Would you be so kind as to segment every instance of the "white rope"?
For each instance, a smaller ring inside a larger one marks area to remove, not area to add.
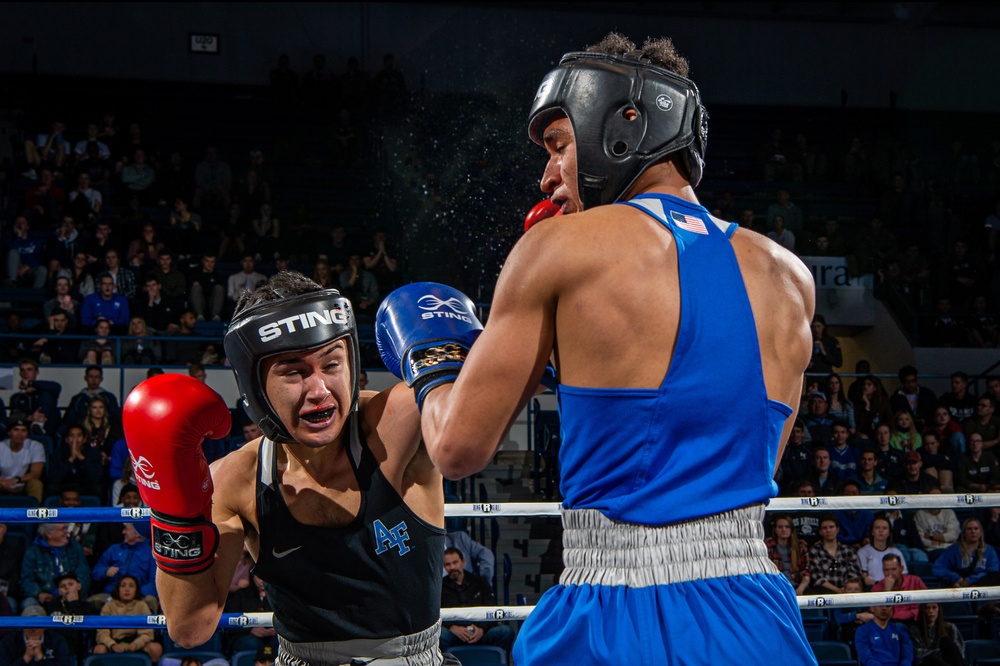
[[[807,511],[826,511],[842,509],[865,509],[874,510],[950,508],[955,509],[982,508],[1000,505],[1000,493],[899,495],[885,496],[853,496],[790,498],[773,498],[765,509],[772,512]],[[445,503],[445,517],[542,516],[559,516],[561,504],[557,503],[517,502],[501,503]]]

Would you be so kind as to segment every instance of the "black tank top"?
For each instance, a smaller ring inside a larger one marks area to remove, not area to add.
[[[276,483],[277,445],[265,437],[260,443],[256,489],[257,516],[260,535],[258,560],[252,571],[264,580],[278,634],[292,642],[340,641],[354,639],[385,638],[416,633],[436,623],[439,618],[445,532],[415,516],[381,472],[358,427],[358,418],[354,413],[345,426],[350,433],[349,457],[361,490],[360,510],[354,522],[336,529],[303,525],[293,518]]]

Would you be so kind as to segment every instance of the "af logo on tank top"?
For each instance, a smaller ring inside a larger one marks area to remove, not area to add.
[[[373,527],[376,543],[375,554],[380,555],[393,548],[399,548],[399,556],[405,555],[410,549],[405,542],[409,540],[406,524],[404,520],[388,530],[379,518],[373,522]]]

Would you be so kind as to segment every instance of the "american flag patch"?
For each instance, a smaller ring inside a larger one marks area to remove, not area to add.
[[[680,228],[693,233],[704,235],[708,235],[708,231],[703,221],[699,218],[683,214],[676,211],[671,211],[671,216],[673,220]]]

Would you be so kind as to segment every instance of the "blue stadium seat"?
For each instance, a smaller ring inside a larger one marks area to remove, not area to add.
[[[169,653],[173,653],[185,655],[196,653],[210,653],[214,655],[212,658],[219,656],[224,652],[223,639],[221,630],[216,630],[212,637],[205,643],[201,645],[186,649],[179,646],[171,640],[168,634],[164,631],[163,640],[164,657]]]
[[[856,666],[857,662],[852,655],[850,646],[846,643],[835,641],[810,641],[810,645],[817,659],[819,666]]]
[[[975,639],[965,641],[965,649],[966,663],[970,666],[986,666],[987,663],[995,663],[1000,662],[1000,640],[984,639]]]
[[[459,659],[463,666],[506,666],[508,662],[506,653],[502,648],[494,646],[462,646],[451,648],[448,652]]]
[[[141,651],[136,653],[112,653],[88,656],[83,662],[83,666],[153,666],[149,656]]]
[[[234,653],[231,659],[231,666],[254,666],[257,650],[244,650],[239,652]]]

